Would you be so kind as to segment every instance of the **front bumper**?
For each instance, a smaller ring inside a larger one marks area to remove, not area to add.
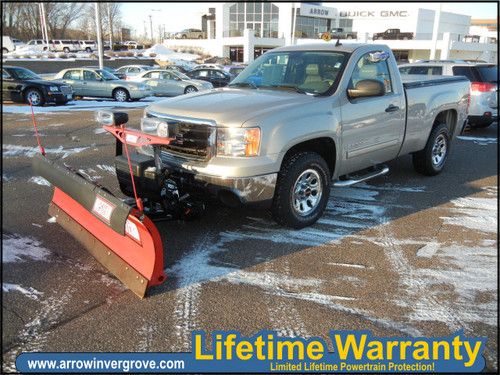
[[[154,95],[152,90],[129,90],[130,98],[135,99],[139,99]]]
[[[65,103],[74,99],[74,94],[73,93],[69,94],[57,93],[53,92],[49,92],[46,96],[46,102],[49,103]]]
[[[262,203],[270,202],[273,198],[277,180],[277,173],[273,173],[244,177],[226,177],[210,175],[187,169],[179,166],[162,164],[170,173],[169,177],[178,182],[180,189],[196,193],[207,193],[218,198],[229,205],[243,204]],[[156,193],[152,189],[160,190],[160,188],[155,186],[154,177],[156,169],[154,159],[143,154],[132,153],[131,156],[132,169],[136,180],[136,185],[143,188],[142,194]],[[115,160],[116,172],[121,184],[130,185],[129,170],[127,162],[123,155],[118,155]],[[124,190],[131,190],[131,185]]]

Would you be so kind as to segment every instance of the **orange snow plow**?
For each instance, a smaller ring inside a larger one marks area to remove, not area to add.
[[[142,200],[137,196],[136,179],[127,145],[137,147],[147,145],[155,146],[168,144],[171,140],[167,137],[160,137],[125,128],[124,124],[128,121],[128,114],[105,112],[100,114],[105,129],[117,138],[117,155],[127,160],[130,173],[130,181],[136,205],[129,205],[106,189],[86,179],[69,167],[59,165],[47,159],[39,138],[34,117],[33,122],[42,156],[33,158],[33,168],[36,173],[50,182],[55,188],[52,200],[49,207],[49,214],[56,218],[57,222],[86,248],[96,259],[137,295],[142,299],[145,295],[148,287],[158,285],[165,281],[166,277],[163,270],[163,245],[158,231],[151,219],[145,215]],[[126,155],[122,155],[122,146]]]

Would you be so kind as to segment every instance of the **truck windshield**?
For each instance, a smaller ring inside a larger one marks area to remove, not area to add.
[[[326,93],[335,82],[338,74],[342,71],[344,65],[347,60],[347,53],[328,51],[284,51],[282,52],[270,52],[261,56],[252,63],[238,76],[233,80],[229,86],[235,87],[263,88],[267,89],[290,90],[302,93],[316,94],[320,95]]]

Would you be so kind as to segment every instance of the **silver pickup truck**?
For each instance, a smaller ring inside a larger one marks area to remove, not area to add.
[[[295,228],[311,225],[321,216],[327,203],[332,185],[347,186],[388,172],[388,168],[382,163],[406,154],[412,154],[415,169],[425,175],[436,175],[443,169],[454,137],[461,132],[467,117],[470,82],[464,77],[418,77],[418,81],[401,79],[392,51],[385,45],[363,44],[335,45],[326,43],[277,48],[262,55],[247,67],[228,87],[168,99],[148,106],[141,127],[143,132],[174,138],[172,143],[153,150],[148,146],[141,149],[140,160],[154,160],[156,167],[168,170],[172,181],[196,191],[208,191],[227,204],[266,202],[270,204],[272,214],[278,223]],[[126,164],[117,164],[117,171],[128,172]]]

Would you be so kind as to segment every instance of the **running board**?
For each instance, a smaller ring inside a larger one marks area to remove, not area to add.
[[[333,185],[333,186],[338,187],[347,187],[355,184],[361,182],[380,176],[387,174],[389,172],[389,168],[385,165],[381,165],[376,170],[371,172],[364,175],[357,176],[353,176],[352,178],[345,180],[337,180]]]

